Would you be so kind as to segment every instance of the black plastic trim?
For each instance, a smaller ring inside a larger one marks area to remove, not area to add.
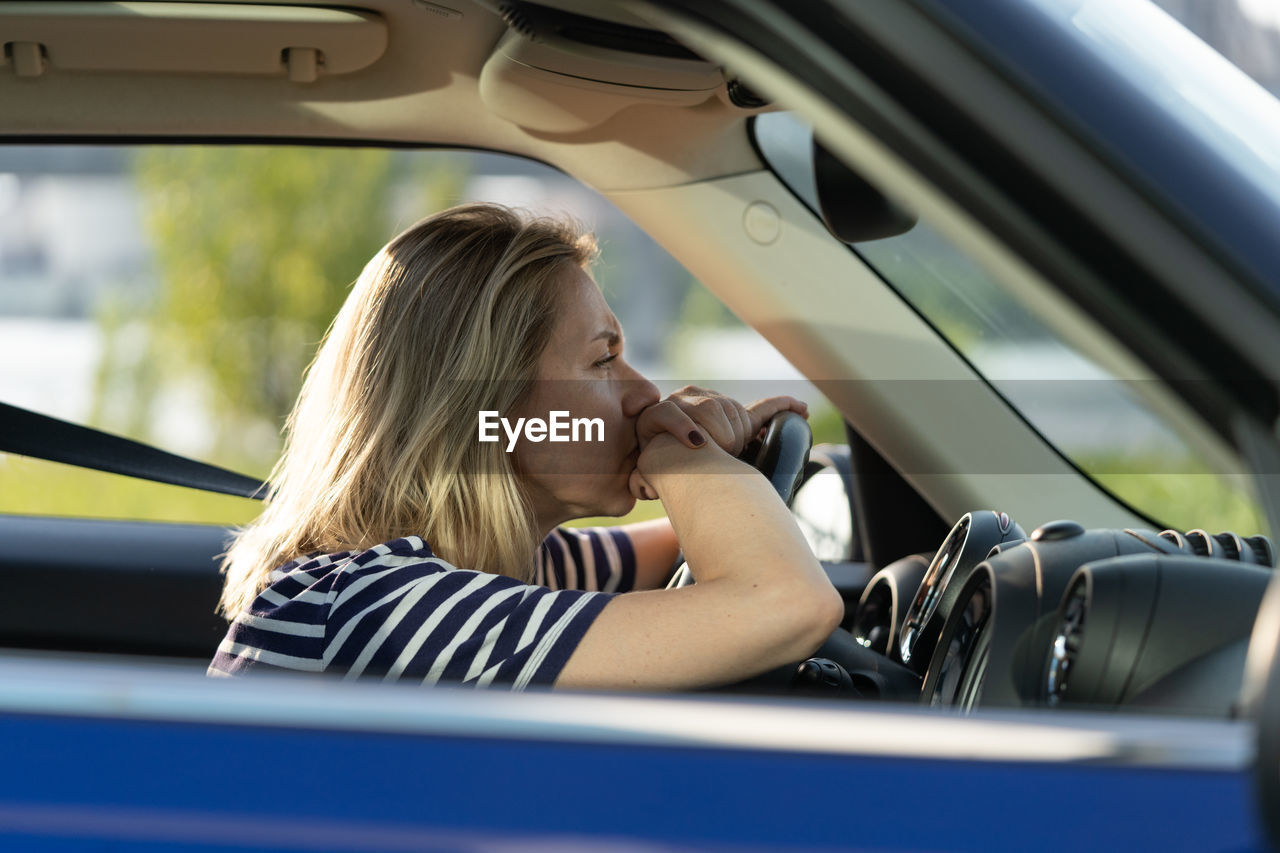
[[[211,659],[228,626],[214,611],[223,586],[218,561],[229,540],[230,530],[218,526],[0,515],[0,583],[6,592],[0,598],[0,646],[103,653],[118,653]]]
[[[857,508],[858,535],[866,560],[876,571],[906,555],[920,552],[933,553],[949,532],[950,526],[873,446],[846,422],[846,430],[850,448],[855,504]]]

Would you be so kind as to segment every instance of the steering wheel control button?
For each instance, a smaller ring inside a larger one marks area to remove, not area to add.
[[[792,688],[820,692],[856,692],[852,679],[848,671],[838,663],[826,658],[811,658],[798,665],[792,680]]]
[[[1035,541],[1053,541],[1069,539],[1082,535],[1085,531],[1084,527],[1077,522],[1069,520],[1056,520],[1044,524],[1037,528],[1031,535],[1031,539]]]
[[[751,240],[760,245],[770,245],[778,239],[781,229],[781,218],[776,208],[767,202],[756,201],[749,204],[744,213],[743,223],[744,229]]]

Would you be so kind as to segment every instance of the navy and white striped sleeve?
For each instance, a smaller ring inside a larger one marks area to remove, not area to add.
[[[210,676],[236,675],[249,669],[323,672],[323,640],[333,585],[350,553],[341,553],[290,563],[273,571],[270,576],[271,585],[258,596],[246,611],[233,620],[208,669]]]
[[[261,596],[248,613],[237,618],[209,672],[233,675],[253,664],[422,683],[452,682],[479,687],[505,685],[514,689],[553,684],[592,622],[612,596],[601,592],[552,590],[495,574],[459,569],[417,547],[397,547],[402,540],[365,551],[305,591],[264,614]]]
[[[626,592],[634,589],[636,573],[636,557],[630,536],[620,527],[569,528],[557,527],[544,541],[541,551],[537,582],[554,590],[574,589],[591,591]]]

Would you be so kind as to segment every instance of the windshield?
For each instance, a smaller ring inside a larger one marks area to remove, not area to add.
[[[1121,381],[1084,353],[1061,338],[1027,306],[995,282],[976,261],[924,220],[900,236],[853,244],[853,248],[876,272],[936,328],[1017,411],[1068,459],[1100,485],[1159,524],[1183,530],[1201,526],[1247,534],[1266,531],[1264,517],[1252,495],[1248,478],[1219,472],[1144,404],[1132,381]],[[760,115],[753,124],[757,145],[775,172],[813,211],[818,209],[812,162],[811,130],[789,112]]]

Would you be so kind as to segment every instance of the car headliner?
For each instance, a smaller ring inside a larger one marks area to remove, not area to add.
[[[386,51],[368,67],[349,73],[319,76],[315,83],[292,83],[282,65],[276,75],[140,72],[126,67],[65,71],[58,68],[59,42],[48,44],[46,69],[37,77],[23,79],[12,73],[0,74],[0,97],[7,106],[0,118],[0,134],[8,136],[161,136],[302,139],[476,147],[522,155],[547,162],[602,190],[663,186],[743,172],[760,166],[744,130],[747,112],[714,93],[693,107],[654,103],[637,87],[635,102],[598,126],[565,134],[528,130],[492,113],[481,94],[478,78],[508,26],[495,11],[468,0],[452,0],[438,5],[390,0],[362,0],[359,6],[386,21]],[[20,41],[26,25],[35,39],[51,42],[39,25],[22,23],[37,16],[46,21],[79,4],[39,3],[0,6],[0,20],[8,19],[6,40]],[[209,9],[207,4],[168,3],[170,17],[151,26],[135,23],[134,67],[146,67],[146,52],[165,53],[163,30],[191,10]],[[100,35],[93,25],[62,27],[57,38],[72,43],[87,39],[86,51]],[[273,0],[272,5],[318,6],[293,0]],[[238,44],[228,41],[217,49],[233,56]],[[452,18],[440,15],[442,6],[459,13]]]

